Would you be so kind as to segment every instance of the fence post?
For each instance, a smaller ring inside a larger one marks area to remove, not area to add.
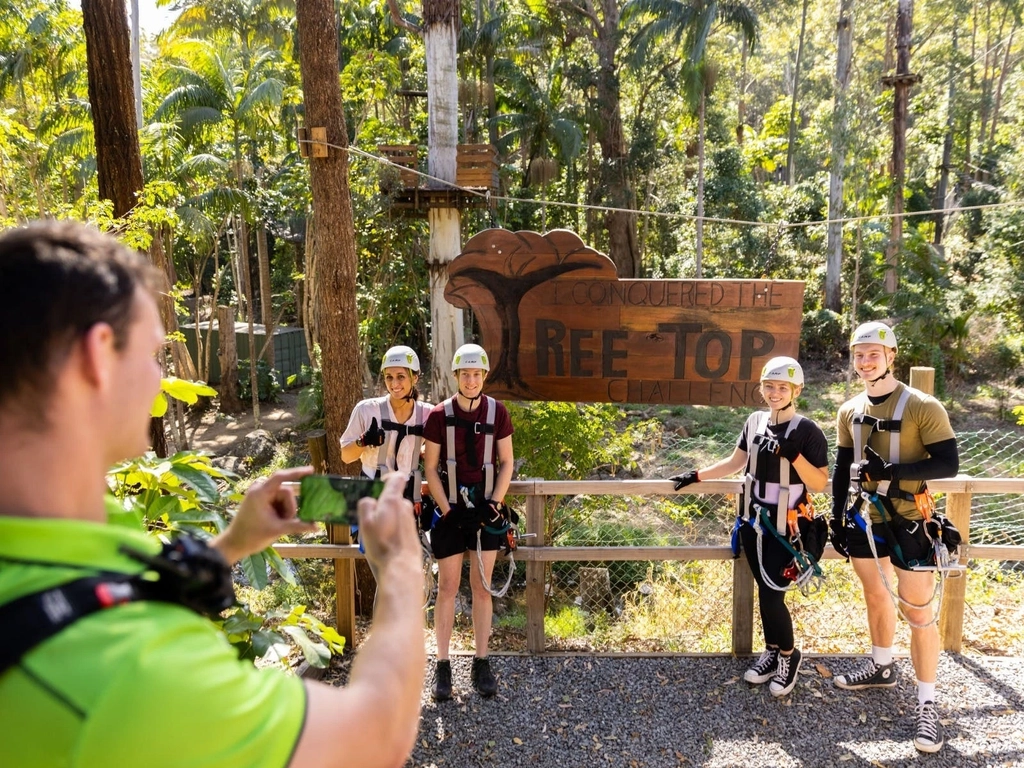
[[[962,647],[963,625],[967,573],[965,570],[960,577],[945,580],[940,607],[938,623],[942,650],[960,652]],[[946,513],[950,520],[960,532],[962,537],[962,551],[966,552],[966,548],[969,541],[970,514],[972,494],[967,490],[949,493],[947,498]],[[935,370],[929,367],[912,367],[910,371],[910,386],[934,396]]]
[[[939,630],[942,650],[960,653],[962,648],[963,623],[965,604],[966,581],[969,571],[963,571],[959,577],[945,579],[939,614]],[[961,552],[966,552],[969,540],[970,517],[972,494],[969,490],[948,493],[946,508],[947,516],[960,532],[962,537]]]
[[[545,562],[530,560],[526,562],[526,618],[527,648],[530,653],[542,653],[545,649],[544,621],[545,601]],[[527,532],[536,535],[524,541],[524,546],[537,547],[545,545],[545,512],[547,496],[537,495],[535,490],[526,498],[526,516]]]
[[[350,559],[333,559],[336,591],[336,628],[339,634],[346,638],[347,649],[354,648],[356,644],[355,631],[355,591],[354,562]],[[308,435],[307,442],[315,472],[326,473],[327,439],[325,430],[315,430]],[[327,525],[328,542],[332,544],[351,544],[351,535],[348,526]]]
[[[734,655],[748,654],[752,652],[753,631],[754,579],[748,563],[745,557],[741,557],[732,559],[732,582],[733,590],[732,613],[732,651]],[[742,502],[743,494],[738,494],[737,499],[737,510]]]

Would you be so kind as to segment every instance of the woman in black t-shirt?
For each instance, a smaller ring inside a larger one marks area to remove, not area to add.
[[[798,575],[793,549],[813,516],[807,492],[822,492],[827,485],[827,443],[821,428],[811,420],[797,416],[795,402],[804,385],[802,367],[790,357],[775,357],[764,366],[760,379],[760,392],[770,410],[755,412],[748,418],[731,456],[708,467],[673,476],[676,490],[697,482],[722,478],[744,469],[746,473],[742,512],[734,534],[734,553],[742,547],[759,588],[758,595],[766,649],[743,677],[751,684],[768,683],[772,696],[787,695],[795,685],[802,656],[795,646],[792,619],[784,600],[787,587]]]

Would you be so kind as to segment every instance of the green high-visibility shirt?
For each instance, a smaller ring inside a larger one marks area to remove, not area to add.
[[[275,670],[258,670],[249,662],[241,661],[222,633],[207,619],[179,605],[141,600],[99,611],[78,620],[27,653],[17,665],[0,676],[0,762],[7,768],[69,766],[77,768],[137,766],[281,768],[288,764],[304,723],[306,700],[302,681]],[[138,573],[144,566],[118,551],[122,543],[148,553],[159,553],[161,543],[143,533],[122,527],[76,520],[36,519],[0,516],[0,604],[101,571]],[[1,632],[18,632],[18,627],[3,626]]]

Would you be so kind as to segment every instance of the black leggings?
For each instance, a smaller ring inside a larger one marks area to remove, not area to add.
[[[758,598],[765,642],[766,646],[776,646],[783,651],[789,651],[794,648],[794,635],[791,615],[784,601],[786,593],[777,590],[765,584],[758,561],[757,546],[757,534],[751,525],[745,522],[740,526],[740,533],[743,549],[758,587]],[[790,585],[790,580],[782,576],[780,572],[794,558],[772,534],[765,532],[762,536],[762,558],[765,572],[776,585],[781,587]]]

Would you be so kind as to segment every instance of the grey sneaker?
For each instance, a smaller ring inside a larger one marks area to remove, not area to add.
[[[937,753],[942,747],[944,742],[941,722],[933,702],[928,701],[917,705],[917,716],[918,722],[914,745],[917,750],[927,753]]]
[[[779,652],[779,648],[767,648],[750,668],[745,671],[743,678],[747,683],[754,684],[762,684],[772,679],[775,674]]]
[[[779,654],[777,668],[769,686],[770,693],[775,697],[780,697],[786,695],[795,687],[798,677],[798,673],[802,660],[802,652],[795,648],[790,656]]]
[[[891,688],[897,686],[897,678],[894,663],[879,666],[872,660],[861,669],[852,673],[835,676],[834,682],[837,687],[849,690],[857,690],[869,688]]]

